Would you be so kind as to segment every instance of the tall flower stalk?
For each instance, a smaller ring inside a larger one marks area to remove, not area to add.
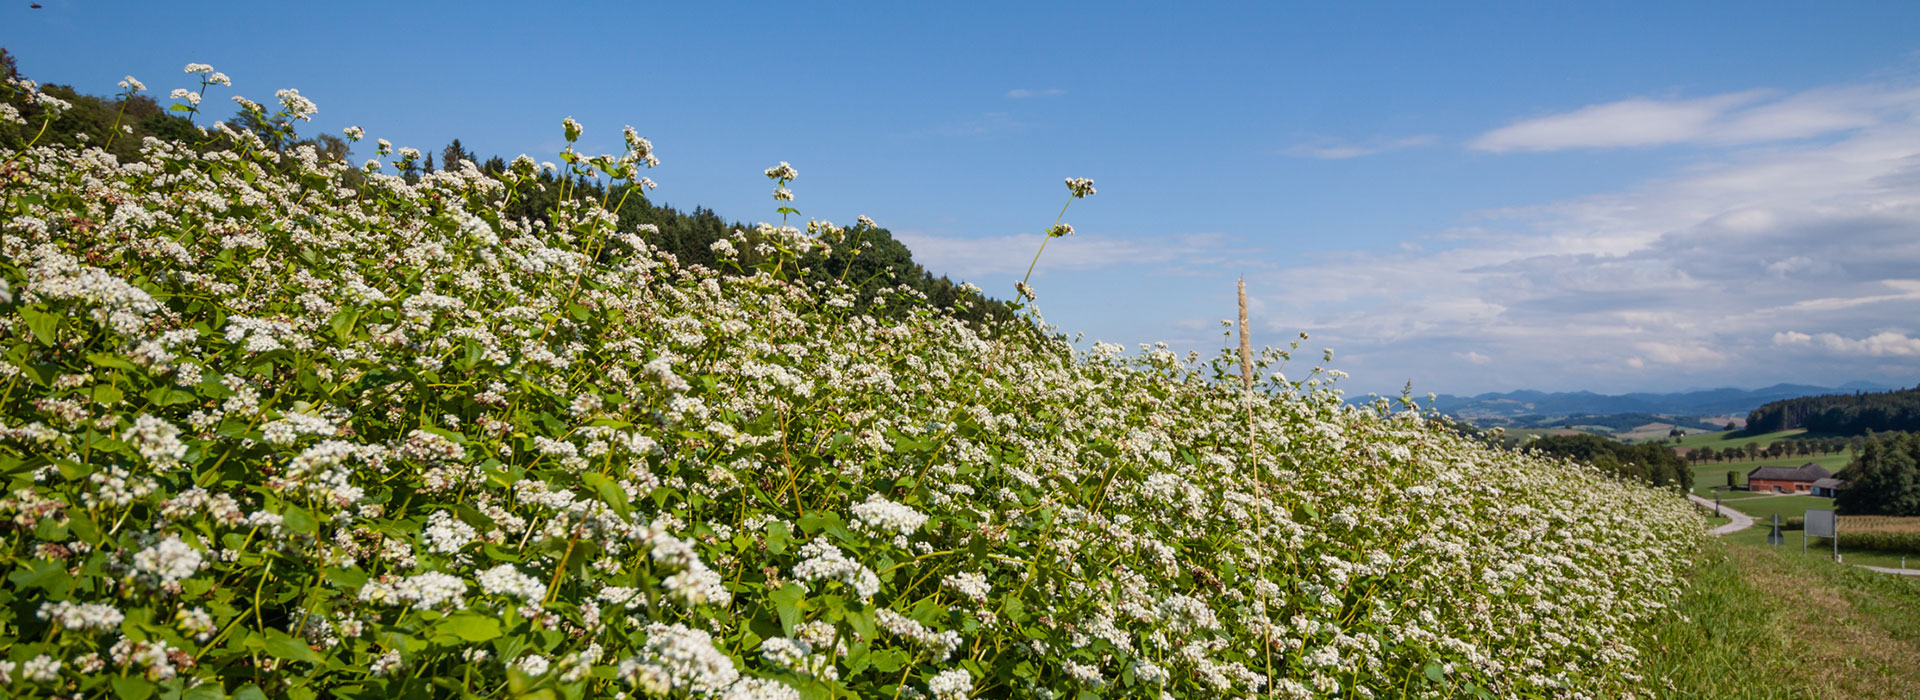
[[[1038,260],[1051,239],[1070,235],[1074,232],[1072,226],[1062,222],[1064,215],[1074,200],[1084,198],[1095,194],[1094,180],[1086,178],[1066,178],[1065,183],[1071,195],[1053,223],[1047,230],[1041,245],[1021,282],[1017,283],[1016,288],[1018,295],[1032,302],[1036,296],[1028,283]]]

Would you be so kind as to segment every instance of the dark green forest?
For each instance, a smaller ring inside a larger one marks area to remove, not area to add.
[[[86,94],[66,85],[42,84],[41,91],[67,103],[64,109],[54,104],[56,118],[45,120],[49,106],[28,101],[18,91],[0,90],[0,103],[12,108],[22,121],[0,119],[0,148],[19,149],[29,144],[101,148],[123,159],[135,158],[147,137],[208,151],[233,147],[233,138],[206,128],[214,119],[182,109],[184,104],[165,105],[123,85],[121,93],[105,97]],[[621,230],[658,229],[646,236],[650,243],[672,254],[679,263],[730,271],[750,271],[761,256],[755,249],[759,239],[754,226],[726,219],[710,209],[696,206],[689,212],[653,202],[642,189],[609,188],[596,178],[563,178],[541,168],[530,185],[522,185],[507,213],[531,221],[548,222],[562,198],[617,204]],[[828,253],[813,252],[800,260],[807,283],[841,279],[879,293],[879,287],[905,286],[961,319],[976,323],[1013,320],[1017,307],[925,270],[888,230],[863,221],[840,232]],[[324,162],[346,162],[352,148],[346,139],[330,134],[299,137],[291,120],[275,120],[241,108],[225,122],[232,128],[254,133],[274,149],[288,154],[307,146]],[[481,158],[454,138],[443,148],[407,162],[401,174],[412,181],[436,170],[453,167],[466,160],[495,177],[506,173],[511,163],[498,156]],[[0,77],[12,80],[23,78],[13,55],[0,47]],[[716,242],[729,239],[739,252],[732,260],[722,260],[712,248]],[[856,309],[869,311],[875,298],[869,294],[855,301]],[[1031,327],[1000,324],[1002,328]]]
[[[1863,435],[1869,432],[1910,431],[1920,430],[1920,387],[1885,392],[1814,396],[1771,402],[1751,411],[1748,417],[1746,432],[1758,434],[1800,428],[1813,432],[1841,435]]]
[[[1617,478],[1660,486],[1677,485],[1689,490],[1692,486],[1692,473],[1684,461],[1666,446],[1654,443],[1630,444],[1591,434],[1544,436],[1525,444],[1527,448],[1548,454],[1575,459],[1592,464]]]

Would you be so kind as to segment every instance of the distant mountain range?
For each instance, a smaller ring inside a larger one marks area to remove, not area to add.
[[[1539,416],[1599,415],[1629,413],[1665,414],[1684,416],[1711,416],[1742,415],[1768,402],[1798,397],[1864,391],[1884,391],[1895,388],[1870,382],[1854,381],[1835,387],[1782,384],[1751,390],[1723,388],[1672,393],[1633,393],[1621,395],[1604,395],[1586,391],[1552,393],[1526,390],[1503,393],[1486,393],[1470,397],[1439,394],[1431,408],[1460,419],[1471,421]]]

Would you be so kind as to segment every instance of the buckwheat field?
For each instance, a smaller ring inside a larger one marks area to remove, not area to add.
[[[323,161],[307,146],[280,153],[250,132],[206,126],[231,147],[207,152],[153,139],[130,161],[89,146],[0,151],[0,470],[7,482],[0,504],[0,685],[8,697],[266,697],[1069,698],[1619,697],[1647,693],[1639,634],[1681,593],[1704,523],[1671,492],[1610,481],[1586,467],[1482,446],[1399,400],[1352,407],[1335,387],[1336,370],[1286,366],[1300,345],[1253,351],[1249,390],[1236,352],[1181,358],[1162,348],[1068,343],[1027,307],[1018,323],[970,323],[885,280],[807,283],[797,270],[805,252],[858,244],[858,226],[765,224],[719,245],[726,270],[681,264],[609,214],[618,203],[564,198],[547,223],[504,217],[505,204],[537,187],[542,166],[646,190],[653,146],[629,128],[624,154],[562,153],[552,167],[524,157],[499,174],[465,164],[417,177],[398,176],[411,148],[361,166]],[[294,91],[280,92],[277,117],[295,121],[318,108]],[[784,203],[796,172],[784,164],[767,172]],[[213,73],[175,99],[196,113]],[[1068,202],[1094,194],[1092,181],[1071,180]],[[2,113],[29,134],[44,123]],[[565,121],[568,144],[586,127]]]

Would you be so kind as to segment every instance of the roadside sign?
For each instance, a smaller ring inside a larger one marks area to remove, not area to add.
[[[1839,559],[1837,544],[1837,522],[1836,511],[1827,509],[1809,509],[1804,513],[1803,552],[1806,547],[1805,540],[1810,537],[1822,537],[1829,538],[1833,544],[1833,554],[1835,561]]]
[[[1805,530],[1810,537],[1836,537],[1837,524],[1834,510],[1808,509],[1805,514]]]

